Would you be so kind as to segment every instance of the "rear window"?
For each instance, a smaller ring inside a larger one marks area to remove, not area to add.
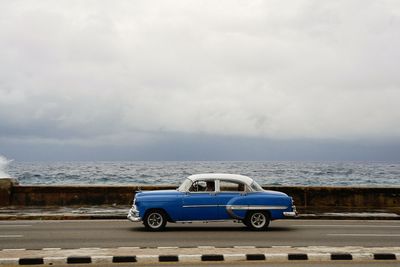
[[[254,181],[253,182],[250,186],[252,191],[259,192],[264,191],[264,190],[259,184]]]
[[[246,191],[246,187],[245,184],[239,182],[225,181],[220,181],[220,191],[223,192],[242,192]]]

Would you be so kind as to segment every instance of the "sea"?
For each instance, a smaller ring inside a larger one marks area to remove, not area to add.
[[[127,184],[152,185],[157,184],[179,185],[184,178],[192,174],[205,173],[232,173],[250,176],[263,185],[294,185],[317,186],[400,186],[400,162],[313,162],[291,161],[108,161],[92,161],[32,162],[24,162],[12,161],[1,167],[0,173],[5,173],[10,177],[17,178],[20,184],[24,185],[37,184],[55,185],[84,184],[114,185]]]

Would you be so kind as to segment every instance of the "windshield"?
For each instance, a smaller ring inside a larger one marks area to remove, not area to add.
[[[187,192],[191,186],[192,185],[192,181],[189,179],[185,179],[182,184],[181,184],[177,190],[181,192]]]

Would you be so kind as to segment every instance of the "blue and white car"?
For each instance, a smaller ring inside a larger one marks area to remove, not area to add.
[[[133,205],[128,214],[128,219],[133,222],[138,222],[142,221],[146,229],[152,231],[159,231],[164,230],[167,222],[220,221],[233,220],[242,222],[248,227],[253,230],[266,230],[271,220],[282,219],[288,217],[293,217],[297,215],[295,206],[293,204],[293,199],[284,193],[276,191],[265,190],[255,181],[249,177],[241,175],[231,174],[212,174],[199,174],[190,176],[175,190],[163,190],[140,192],[136,193],[133,201]]]

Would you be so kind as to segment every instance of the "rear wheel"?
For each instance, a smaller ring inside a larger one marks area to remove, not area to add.
[[[252,230],[256,231],[260,231],[265,230],[268,228],[270,221],[270,217],[268,212],[262,211],[250,211],[244,220],[244,224]]]
[[[144,218],[143,222],[146,229],[146,230],[153,231],[160,231],[164,230],[167,222],[167,217],[164,211],[160,210],[152,210],[148,212],[147,212]]]

